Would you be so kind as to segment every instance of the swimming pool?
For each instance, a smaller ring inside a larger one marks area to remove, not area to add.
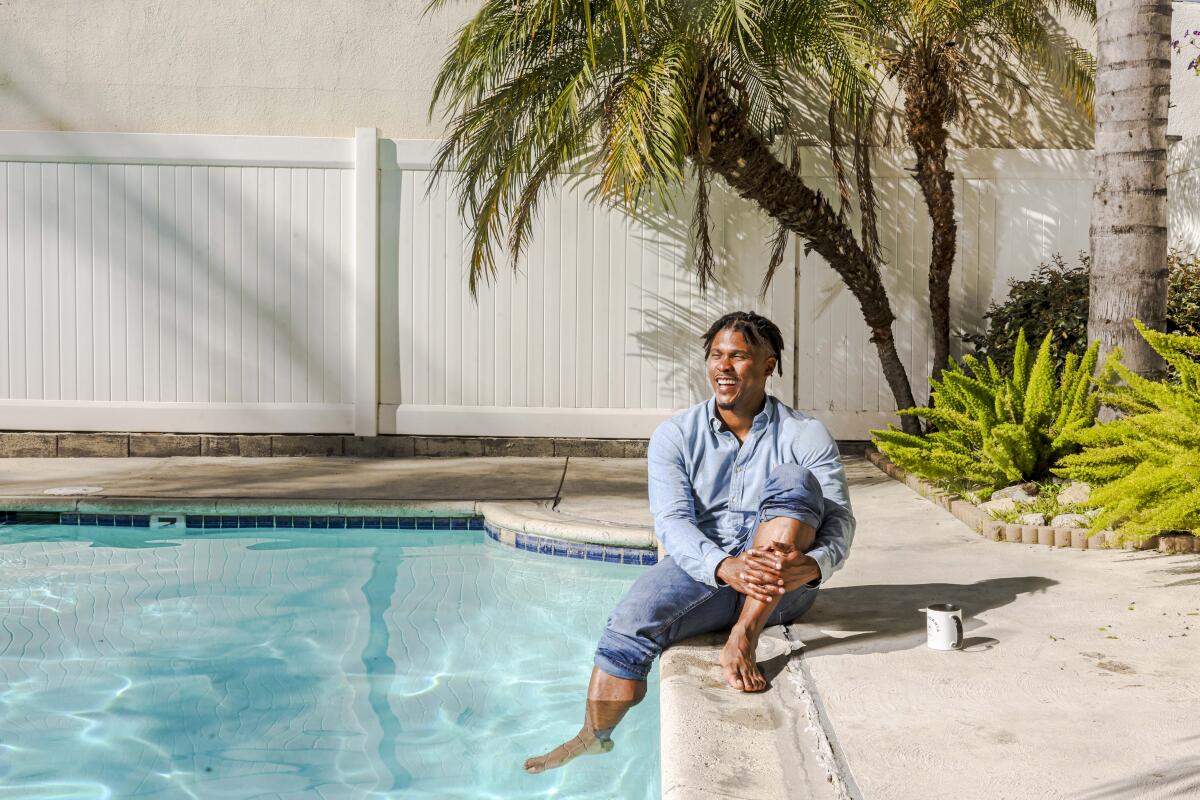
[[[481,531],[251,529],[197,530],[11,524],[0,527],[0,798],[314,798],[654,798],[659,796],[657,684],[621,726],[613,754],[578,759],[564,769],[530,777],[520,769],[525,757],[542,752],[574,733],[579,725],[593,646],[612,605],[642,568],[526,553],[489,541]]]

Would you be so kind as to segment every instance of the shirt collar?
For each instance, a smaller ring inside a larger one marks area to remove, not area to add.
[[[752,429],[768,424],[774,421],[776,417],[776,399],[767,393],[763,409],[757,414],[752,422]],[[717,413],[715,393],[708,402],[707,408],[711,427],[714,432],[721,432],[724,423]]]

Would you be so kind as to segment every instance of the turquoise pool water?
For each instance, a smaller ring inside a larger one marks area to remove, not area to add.
[[[564,769],[532,777],[521,770],[522,761],[573,734],[579,725],[592,650],[612,604],[642,568],[528,554],[488,541],[480,531],[266,530],[193,531],[34,525],[0,525],[0,798],[261,798],[275,800],[362,798],[655,798],[659,796],[657,685],[621,726],[613,754],[579,759]]]

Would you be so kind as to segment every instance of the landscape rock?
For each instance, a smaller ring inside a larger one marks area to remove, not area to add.
[[[1050,523],[1053,527],[1074,528],[1086,528],[1090,524],[1090,520],[1085,514],[1071,513],[1057,515],[1053,518]]]
[[[1026,483],[1006,487],[996,491],[991,496],[993,500],[1002,499],[1011,499],[1019,503],[1027,503],[1032,501],[1038,492],[1038,488],[1036,484],[1030,483]]]
[[[1072,482],[1068,487],[1058,493],[1056,498],[1058,503],[1065,506],[1073,504],[1084,503],[1090,498],[1091,488],[1089,484],[1082,482]]]
[[[1045,514],[1039,513],[1030,513],[1021,515],[1018,519],[1019,524],[1026,526],[1044,526],[1046,522]]]
[[[1097,517],[1101,514],[1103,509],[1099,508],[1091,508],[1082,513],[1089,522]]]
[[[1017,506],[1015,499],[1007,498],[993,499],[981,504],[979,508],[985,512],[993,514],[1006,512],[1015,510]]]

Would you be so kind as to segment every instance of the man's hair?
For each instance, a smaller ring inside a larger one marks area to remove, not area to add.
[[[764,345],[770,349],[777,360],[778,372],[782,375],[782,360],[783,338],[779,328],[768,319],[753,312],[738,311],[729,313],[717,319],[702,336],[704,351],[706,359],[711,351],[712,343],[719,332],[729,329],[741,333],[752,346]]]

